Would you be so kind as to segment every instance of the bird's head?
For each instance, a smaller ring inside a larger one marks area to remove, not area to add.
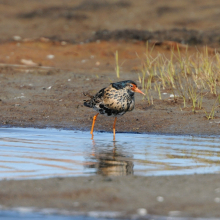
[[[146,95],[139,89],[138,89],[137,85],[134,81],[130,80],[125,80],[127,81],[121,81],[116,83],[112,83],[112,87],[118,90],[120,89],[124,89],[124,88],[133,93],[135,92],[140,93],[144,95]]]

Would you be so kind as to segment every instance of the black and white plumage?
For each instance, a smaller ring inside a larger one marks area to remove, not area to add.
[[[127,81],[115,82],[117,83],[112,83],[107,87],[100,90],[96,95],[92,96],[91,95],[89,100],[85,100],[84,105],[87,107],[93,108],[94,110],[98,112],[98,113],[93,119],[93,125],[91,130],[91,134],[93,134],[93,129],[96,118],[99,113],[108,116],[113,116],[115,117],[123,115],[128,111],[132,111],[134,108],[135,103],[134,94],[136,92],[140,93],[144,95],[142,91],[138,89],[137,85],[134,81],[130,80],[125,80]],[[115,136],[115,130],[113,126],[113,131]],[[116,120],[115,118],[115,122],[114,125],[115,127]]]

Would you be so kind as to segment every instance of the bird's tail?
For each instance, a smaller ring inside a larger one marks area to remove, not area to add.
[[[84,100],[84,106],[91,108],[93,108],[92,100],[93,96],[91,96],[91,95],[87,93],[83,93],[84,95],[90,97],[90,100]]]
[[[84,106],[91,108],[93,107],[91,101],[92,100],[84,100]]]

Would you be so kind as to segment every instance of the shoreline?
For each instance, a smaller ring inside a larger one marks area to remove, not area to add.
[[[4,180],[0,181],[0,203],[4,208],[20,207],[51,208],[62,210],[76,211],[86,213],[94,211],[103,212],[112,212],[123,213],[123,217],[131,217],[138,214],[141,209],[147,209],[146,214],[151,215],[170,216],[174,213],[176,213],[174,217],[203,217],[207,218],[216,217],[220,217],[219,206],[219,184],[220,179],[219,175],[213,174],[203,174],[199,175],[155,176],[144,177],[140,176],[110,177],[93,176],[83,177],[66,177],[31,180]]]
[[[20,126],[16,124],[15,125],[11,124],[12,125],[0,125],[0,128],[22,128],[26,129],[30,128],[37,129],[50,129],[63,130],[74,131],[89,132],[90,134],[90,129],[88,128],[68,127],[65,127],[57,125],[53,126],[45,125],[40,125],[36,126],[30,125]],[[124,133],[127,134],[142,134],[155,135],[174,136],[186,136],[205,137],[214,137],[212,138],[219,137],[220,135],[220,134],[209,134],[203,133],[205,134],[191,133],[171,133],[153,132],[137,132],[127,131],[119,131],[115,133],[117,134],[115,135]],[[102,134],[100,133],[108,133],[113,134],[113,132],[108,130],[98,130],[94,131],[94,139],[96,133]]]
[[[216,217],[220,217],[219,207],[220,199],[220,177],[217,172],[216,174],[171,175],[157,176],[136,176],[132,175],[116,177],[114,176],[102,176],[98,175],[71,177],[52,177],[41,179],[21,179],[17,180],[9,179],[4,179],[0,181],[0,203],[3,210],[23,209],[27,210],[31,207],[34,210],[53,210],[52,214],[73,213],[77,215],[93,217],[91,213],[96,213],[95,217],[120,218],[137,218],[150,219],[148,218],[164,219],[173,217],[191,219],[201,217],[209,219]],[[58,129],[50,127],[49,129]]]

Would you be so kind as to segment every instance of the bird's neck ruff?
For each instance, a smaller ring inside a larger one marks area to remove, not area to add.
[[[114,83],[111,84],[113,88],[117,89],[118,90],[125,88],[128,84],[129,83],[131,83],[137,86],[137,85],[134,81],[130,80],[125,80],[127,81],[122,81]]]
[[[127,92],[129,95],[129,96],[133,98],[134,96],[134,92],[131,90],[127,90]]]

